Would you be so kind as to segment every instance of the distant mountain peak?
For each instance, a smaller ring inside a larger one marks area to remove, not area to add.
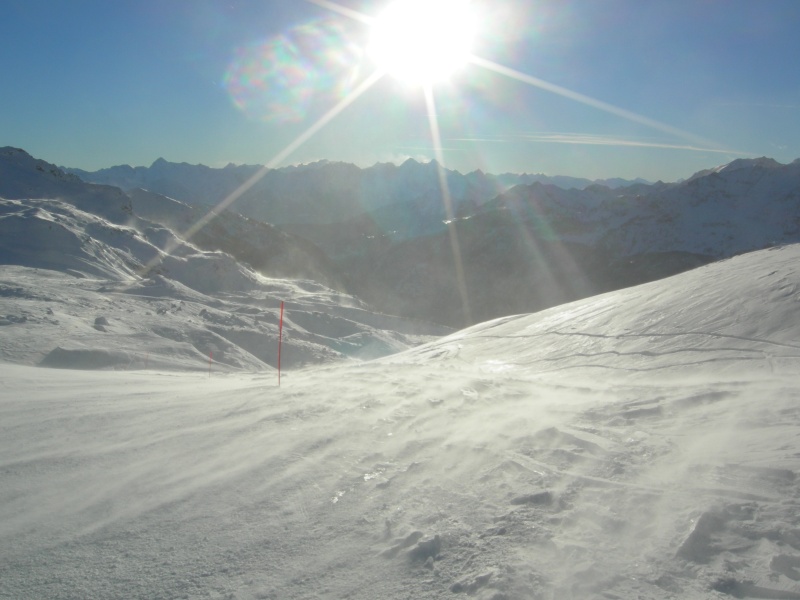
[[[758,158],[744,158],[736,159],[728,163],[712,168],[699,171],[695,173],[682,183],[688,183],[713,174],[727,174],[746,169],[761,168],[773,169],[786,166],[771,158],[767,157],[760,157]]]
[[[62,183],[83,183],[77,175],[66,172],[57,166],[40,159],[35,158],[23,149],[7,146],[0,149],[0,180],[4,185],[6,197],[23,196],[27,194],[51,194]]]
[[[721,166],[714,170],[716,172],[730,172],[742,169],[759,167],[764,168],[778,168],[784,165],[775,160],[764,156],[757,158],[745,158],[737,159],[731,162]]]
[[[30,156],[25,150],[15,147],[7,146],[0,149],[0,155],[5,156],[12,156],[17,154],[30,157]]]

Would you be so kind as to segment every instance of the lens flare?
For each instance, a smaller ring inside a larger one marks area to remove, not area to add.
[[[267,122],[290,123],[304,120],[316,105],[322,105],[345,97],[359,80],[363,52],[339,22],[329,19],[298,26],[281,35],[245,46],[237,49],[223,78],[223,82],[235,106],[250,118]]]

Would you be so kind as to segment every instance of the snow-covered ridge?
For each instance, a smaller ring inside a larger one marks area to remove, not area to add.
[[[795,221],[800,215],[800,167],[797,162],[784,166],[771,158],[738,159],[728,164],[700,172],[680,183],[632,187],[614,192],[601,188],[565,191],[551,186],[534,185],[516,188],[482,207],[481,214],[499,209],[516,211],[525,219],[537,217],[553,226],[552,233],[564,240],[591,245],[613,245],[623,256],[649,252],[685,251],[721,258],[775,244],[798,241]]]
[[[706,353],[715,362],[719,373],[752,368],[760,372],[789,374],[800,353],[800,245],[796,244],[742,255],[665,279],[588,298],[532,314],[506,317],[479,324],[432,343],[383,360],[389,363],[400,360],[437,360],[453,350],[466,361],[485,360],[488,369],[500,364],[494,357],[503,354],[515,357],[502,364],[509,370],[543,373],[558,372],[569,376],[570,371],[587,369],[601,371],[620,368],[635,376],[679,370],[688,375],[696,368],[704,369]],[[618,363],[618,356],[625,356],[624,366]]]
[[[721,166],[714,170],[715,172],[732,171],[741,169],[764,168],[773,169],[785,166],[772,158],[764,157],[759,158],[751,159],[737,159],[731,162]]]

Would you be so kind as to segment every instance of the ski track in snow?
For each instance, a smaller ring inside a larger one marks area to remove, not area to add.
[[[799,331],[796,291],[786,295],[785,282],[800,283],[800,246],[739,257],[659,282],[615,292],[534,314],[498,319],[405,352],[369,362],[331,365],[287,371],[279,388],[273,373],[55,370],[0,362],[0,598],[197,598],[270,599],[478,598],[482,600],[525,599],[800,598],[800,387],[797,383]],[[1,342],[24,345],[23,338],[5,333],[26,324],[8,321]]]

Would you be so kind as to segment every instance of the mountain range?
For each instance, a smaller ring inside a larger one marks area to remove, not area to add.
[[[516,187],[482,204],[473,214],[448,222],[446,232],[371,245],[370,251],[339,259],[347,274],[356,280],[352,289],[367,300],[402,314],[411,314],[422,301],[428,301],[426,316],[454,325],[480,321],[506,314],[529,312],[610,290],[653,280],[701,265],[761,248],[800,241],[800,159],[786,166],[765,158],[735,161],[675,184],[637,185],[615,190],[600,186],[575,191],[537,183]],[[456,242],[461,253],[461,283],[453,249]],[[470,305],[459,300],[459,286]],[[421,291],[435,288],[437,293],[427,296]]]
[[[422,164],[410,158],[401,165],[382,163],[363,169],[348,163],[325,161],[268,170],[258,165],[229,165],[219,168],[170,162],[160,157],[149,167],[116,166],[92,172],[62,166],[64,172],[74,174],[88,182],[117,186],[126,191],[142,188],[195,205],[215,205],[259,173],[260,179],[238,198],[236,210],[245,215],[277,225],[301,223],[310,224],[337,222],[397,205],[416,204],[440,198],[438,164],[434,161]],[[538,182],[558,185],[567,188],[583,188],[597,183],[614,188],[645,181],[630,182],[622,179],[592,180],[561,176],[551,177],[541,174],[488,174],[479,170],[464,175],[458,172],[444,169],[455,212],[467,211],[515,185]],[[440,201],[431,204],[440,210],[439,216],[444,216]]]
[[[439,225],[383,231],[374,214],[397,219],[401,211],[365,212],[344,223],[295,223],[308,239],[233,212],[192,205],[150,191],[92,184],[17,149],[1,148],[0,161],[0,598],[342,598],[522,600],[800,598],[800,388],[798,384],[800,272],[798,161],[786,166],[767,159],[735,161],[679,183],[567,190],[542,184],[518,185]],[[505,315],[458,330],[378,311],[349,290],[357,287],[408,312],[454,322],[585,295],[605,286],[617,289],[529,314]],[[639,285],[633,283],[711,261],[687,272]],[[283,348],[284,380],[275,377]]]
[[[800,241],[800,159],[786,166],[768,158],[739,159],[674,183],[632,181],[616,187],[576,179],[577,187],[566,188],[540,181],[526,182],[527,175],[495,175],[444,170],[451,207],[442,201],[439,164],[408,161],[401,165],[379,164],[364,170],[350,164],[326,162],[269,170],[228,208],[254,221],[268,220],[274,237],[284,235],[315,260],[294,262],[309,265],[303,273],[356,295],[380,311],[457,327],[508,314],[529,312],[621,287],[646,282],[755,249]],[[150,168],[121,166],[90,173],[67,169],[64,174],[126,189],[130,195],[144,197],[146,193],[131,186],[150,185],[149,193],[173,192],[196,211],[206,211],[255,175],[263,167],[230,165],[221,169],[158,160]],[[230,252],[269,274],[271,252],[260,242],[245,249],[236,248],[211,226],[197,234],[206,247]],[[200,215],[187,212],[182,227]],[[292,274],[291,264],[279,274]]]

